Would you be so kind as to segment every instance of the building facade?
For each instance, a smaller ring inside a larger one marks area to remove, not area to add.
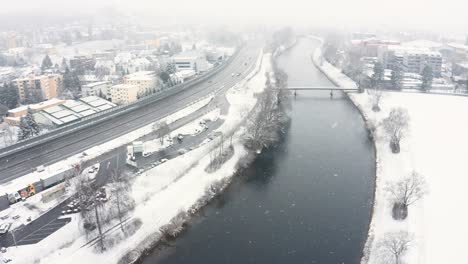
[[[206,60],[206,56],[203,55],[195,51],[187,51],[172,57],[172,60],[177,70],[177,71],[188,70],[192,70],[196,72],[196,73],[200,73],[208,71],[213,66]]]
[[[18,90],[20,100],[30,102],[37,102],[54,98],[58,95],[62,87],[63,81],[62,75],[58,74],[47,74],[49,75],[31,76],[25,78],[21,78],[13,80],[14,84]]]
[[[431,67],[435,76],[437,77],[441,76],[442,66],[442,56],[440,52],[434,51],[424,48],[419,48],[399,46],[388,46],[379,50],[379,61],[383,64],[384,68],[389,69],[393,69],[398,66],[402,67],[405,72],[421,74],[424,68],[427,66]]]
[[[140,72],[135,72],[135,73],[124,76],[123,81],[124,84],[133,85],[137,87],[140,93],[157,92],[161,89],[160,85],[158,85],[158,81],[159,79],[154,71],[138,71]]]
[[[111,93],[112,101],[113,103],[122,105],[123,104],[127,104],[135,101],[138,100],[139,95],[141,92],[139,87],[135,85],[127,84],[119,84],[111,87]]]
[[[103,98],[110,99],[111,97],[111,82],[107,81],[100,81],[102,82],[97,82],[86,84],[81,87],[82,91],[82,95],[83,97],[92,96],[98,96]]]

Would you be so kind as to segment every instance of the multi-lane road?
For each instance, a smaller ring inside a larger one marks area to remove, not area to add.
[[[180,92],[161,99],[151,104],[103,121],[90,127],[84,128],[71,134],[63,136],[50,142],[29,148],[8,156],[0,158],[0,184],[4,183],[33,171],[38,165],[48,165],[71,156],[82,152],[91,147],[105,142],[123,135],[157,120],[177,110],[182,109],[190,103],[209,94],[222,88],[219,92],[223,92],[228,88],[233,86],[245,77],[245,73],[249,70],[253,70],[255,64],[260,53],[261,44],[258,42],[251,42],[243,47],[229,65],[213,76],[202,82]],[[239,75],[236,73],[244,73]]]

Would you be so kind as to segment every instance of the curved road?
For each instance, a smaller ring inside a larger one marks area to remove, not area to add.
[[[219,91],[224,92],[244,78],[247,70],[252,70],[260,52],[261,44],[257,42],[247,44],[227,67],[217,74],[206,81],[189,88],[180,92],[157,101],[152,104],[114,118],[108,119],[96,125],[62,137],[54,141],[30,148],[6,157],[0,158],[0,184],[4,183],[33,171],[38,165],[48,165],[71,156],[79,153],[91,147],[105,142],[123,135],[157,120],[173,112],[183,108],[188,104],[215,91],[222,87],[224,88]],[[245,73],[239,76],[232,76],[233,73],[238,73],[240,72]]]

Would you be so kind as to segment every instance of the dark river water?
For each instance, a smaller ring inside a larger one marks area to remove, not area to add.
[[[275,148],[265,152],[246,170],[241,173],[221,196],[202,210],[184,234],[173,243],[173,247],[162,251],[156,250],[144,260],[144,264],[157,263],[175,264],[188,263],[208,263],[212,264],[227,263],[323,263],[328,264],[359,263],[363,244],[366,237],[370,215],[374,176],[374,153],[359,113],[343,95],[338,93],[331,100],[328,91],[303,91],[293,100],[290,127],[282,142]],[[287,72],[290,86],[333,86],[311,63],[310,56],[318,43],[311,39],[301,39],[296,46],[282,55],[278,60],[279,66]]]

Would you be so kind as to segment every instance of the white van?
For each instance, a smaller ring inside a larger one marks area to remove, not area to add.
[[[43,172],[45,169],[43,165],[41,165],[37,167],[36,170],[38,172]]]

